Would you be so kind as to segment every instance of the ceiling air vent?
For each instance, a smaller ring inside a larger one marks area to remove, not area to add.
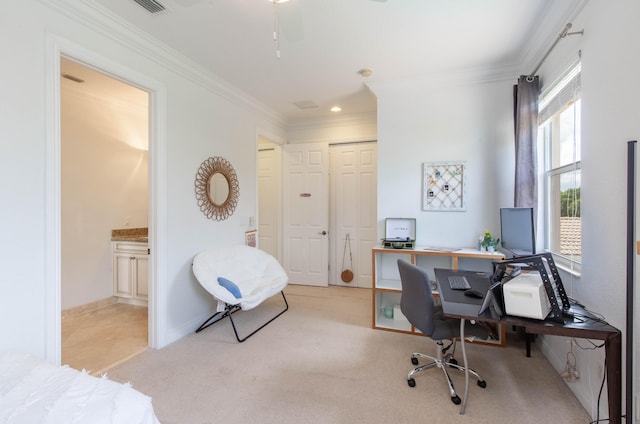
[[[156,13],[161,12],[165,10],[165,8],[162,4],[155,0],[133,0],[137,3],[151,13]]]
[[[86,82],[84,80],[80,78],[69,74],[63,73],[62,72],[61,76],[66,79],[77,83],[82,83]]]
[[[292,103],[295,105],[299,108],[304,110],[305,109],[317,108],[318,106],[315,102],[307,100],[308,101],[299,101]]]

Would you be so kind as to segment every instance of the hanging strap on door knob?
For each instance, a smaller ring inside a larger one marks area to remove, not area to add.
[[[350,268],[353,268],[352,254],[351,249],[350,236],[348,232],[345,239],[345,244],[344,246],[342,262],[342,268],[341,278],[343,282],[348,283],[353,280],[353,273]],[[345,258],[348,247],[349,253],[350,267],[345,270]]]

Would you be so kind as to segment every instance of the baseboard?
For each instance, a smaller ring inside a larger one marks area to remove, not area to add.
[[[139,306],[143,306],[147,307],[149,303],[145,300],[131,298],[119,297],[115,297],[117,303],[122,303]]]

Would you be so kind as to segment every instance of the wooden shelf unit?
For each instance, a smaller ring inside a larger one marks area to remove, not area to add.
[[[417,247],[413,249],[401,249],[385,248],[380,246],[372,248],[372,328],[374,329],[412,334],[421,334],[419,330],[413,327],[400,312],[398,307],[402,291],[400,279],[397,267],[397,258],[403,258],[425,269],[434,285],[434,301],[439,302],[438,294],[435,288],[435,279],[434,268],[444,268],[493,272],[492,262],[505,259],[501,253],[492,253],[470,248],[428,250],[424,247]],[[502,346],[504,346],[505,336],[505,327],[501,324],[499,330],[500,340],[477,340],[474,342]],[[393,317],[385,316],[384,311],[385,307],[392,308],[393,312]]]

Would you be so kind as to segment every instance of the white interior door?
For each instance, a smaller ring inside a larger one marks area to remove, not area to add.
[[[260,143],[258,151],[258,247],[262,250],[270,254],[280,261],[279,242],[280,192],[280,174],[281,170],[280,161],[280,146],[272,143]]]
[[[377,244],[377,144],[373,142],[364,143],[337,145],[331,147],[331,174],[332,234],[333,238],[332,249],[331,284],[370,288],[372,284],[372,260],[371,249]],[[354,276],[351,282],[342,281],[341,274],[345,268],[349,268]]]
[[[293,284],[324,286],[328,286],[328,270],[329,266],[328,245],[328,217],[329,213],[328,178],[328,146],[324,143],[284,145],[283,151],[283,266],[289,277],[289,282]]]

